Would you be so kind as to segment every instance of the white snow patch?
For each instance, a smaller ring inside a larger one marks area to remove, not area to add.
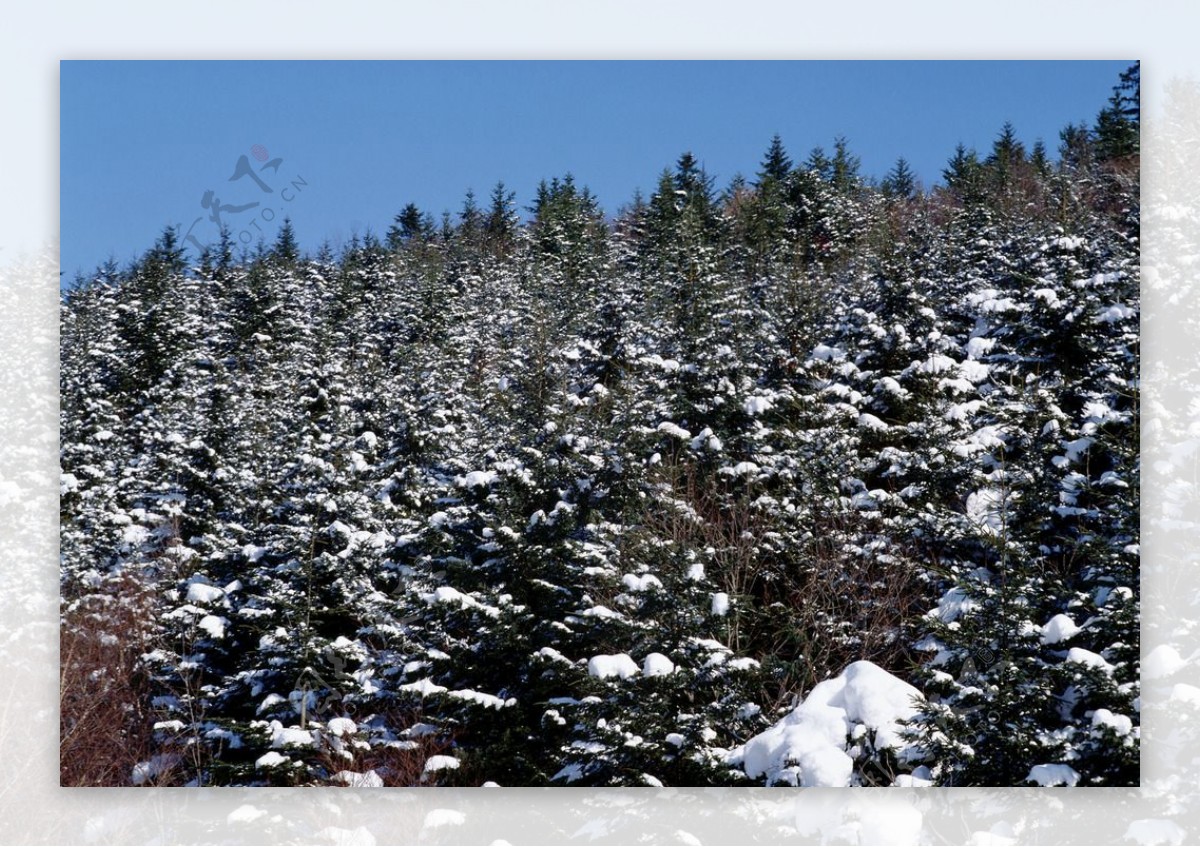
[[[1186,831],[1176,823],[1168,819],[1149,819],[1137,819],[1130,822],[1123,837],[1127,841],[1132,841],[1142,845],[1181,845],[1187,836]]]
[[[712,595],[711,606],[711,614],[723,617],[728,613],[730,606],[730,599],[728,594],[723,592],[719,592]]]
[[[1062,764],[1040,764],[1032,767],[1026,781],[1034,782],[1043,787],[1063,785],[1073,788],[1079,781],[1081,775],[1068,765]]]
[[[1111,323],[1118,322],[1127,319],[1136,315],[1136,310],[1120,303],[1105,308],[1097,317],[1098,322]]]
[[[1070,649],[1067,654],[1066,661],[1085,665],[1103,670],[1110,673],[1113,669],[1111,664],[1098,654],[1081,648],[1076,647]]]
[[[1068,640],[1081,631],[1080,627],[1068,616],[1064,614],[1057,614],[1041,629],[1041,642],[1048,645],[1055,644]]]
[[[189,585],[186,597],[188,603],[214,603],[220,600],[224,596],[224,592],[220,588],[203,583],[198,582],[194,582]]]
[[[760,663],[755,659],[748,657],[738,657],[724,662],[725,667],[732,670],[749,670],[755,668],[760,667]]]
[[[622,619],[622,615],[602,605],[597,605],[582,612],[583,617],[595,617],[603,619]]]
[[[269,751],[258,759],[256,759],[255,768],[267,768],[274,767],[289,763],[292,760],[276,751]]]
[[[260,809],[250,804],[243,804],[228,814],[226,819],[228,824],[247,823],[251,823],[268,814],[265,810]]]
[[[553,783],[562,780],[569,784],[583,777],[583,769],[581,765],[577,763],[572,763],[565,766],[556,773],[551,779]]]
[[[1051,307],[1057,305],[1060,301],[1056,291],[1050,288],[1041,288],[1033,291],[1032,293],[1035,299],[1041,300]]]
[[[367,827],[362,826],[352,829],[333,826],[328,826],[316,833],[316,843],[327,843],[337,847],[373,847],[377,843],[375,837]]]
[[[688,431],[669,421],[663,421],[657,428],[658,431],[682,440],[690,440],[692,436]]]
[[[818,344],[812,351],[812,358],[824,361],[836,361],[845,358],[845,351],[837,347],[832,347],[822,344]]]
[[[1168,699],[1200,707],[1200,688],[1184,683],[1178,683],[1173,686]]]
[[[1092,722],[1092,728],[1109,727],[1121,736],[1126,736],[1132,733],[1133,727],[1131,718],[1125,715],[1116,714],[1107,709],[1100,708],[1093,713]]]
[[[430,605],[443,603],[456,604],[463,608],[477,608],[492,617],[498,617],[500,613],[499,609],[482,604],[473,598],[459,591],[451,586],[439,586],[434,592],[420,595],[421,599]]]
[[[459,768],[460,764],[459,760],[453,756],[443,755],[434,755],[427,759],[423,769],[425,773],[432,773],[442,770],[455,769]]]
[[[972,360],[966,360],[959,363],[958,368],[959,375],[965,380],[973,384],[977,384],[986,380],[990,374],[990,367],[986,364]]]
[[[1004,492],[995,488],[985,488],[971,493],[967,498],[965,509],[968,518],[983,532],[990,535],[998,535],[1003,528]]]
[[[342,737],[348,735],[354,735],[357,731],[357,726],[355,722],[348,718],[333,718],[327,722],[326,728],[329,733],[337,737]]]
[[[556,649],[546,646],[537,651],[532,655],[542,657],[552,661],[573,665],[574,663]]]
[[[1074,251],[1084,246],[1086,242],[1085,239],[1079,236],[1062,236],[1052,241],[1052,245],[1066,251]]]
[[[264,699],[255,713],[260,714],[274,706],[280,703],[284,703],[288,702],[286,698],[277,693],[271,693]]]
[[[639,672],[638,666],[628,654],[621,653],[613,655],[598,655],[591,658],[588,663],[588,672],[590,676],[602,679],[613,677],[624,679],[634,676]]]
[[[861,428],[868,429],[874,431],[887,431],[890,426],[876,416],[869,413],[863,413],[858,416],[857,425]]]
[[[1172,675],[1185,666],[1186,662],[1175,648],[1168,644],[1161,644],[1148,653],[1142,663],[1142,674],[1144,679],[1151,680],[1164,678]]]
[[[485,487],[489,486],[496,480],[497,476],[496,471],[471,471],[464,476],[455,478],[455,482],[457,486],[466,488]]]
[[[976,336],[970,339],[965,346],[965,351],[970,359],[979,359],[988,353],[995,345],[995,339]]]
[[[930,769],[926,766],[922,765],[914,769],[911,774],[902,774],[897,776],[892,787],[911,788],[918,788],[931,787],[933,784],[933,777]]]
[[[430,678],[424,678],[415,682],[398,686],[397,690],[411,692],[418,694],[422,697],[430,696],[431,695],[445,692],[449,689],[432,682]]]
[[[931,355],[925,360],[917,365],[917,370],[925,373],[936,374],[946,372],[952,370],[957,364],[954,359],[942,354],[935,354]]]
[[[637,593],[648,591],[652,588],[662,588],[662,583],[657,577],[651,574],[645,574],[640,576],[628,573],[623,575],[622,582],[630,591]]]
[[[670,674],[675,671],[675,666],[671,659],[663,654],[655,652],[647,655],[643,661],[642,672],[646,677],[662,676]]]
[[[895,748],[903,760],[908,750],[900,736],[901,722],[915,715],[917,702],[923,698],[918,690],[868,661],[851,663],[838,677],[819,683],[798,707],[772,727],[749,740],[743,748],[743,768],[750,778],[766,778],[767,784],[795,781],[804,786],[846,786],[850,784],[854,762],[847,751],[850,733],[860,724],[875,730],[877,746]]]
[[[446,695],[451,698],[473,702],[485,708],[499,710],[516,704],[516,698],[503,699],[498,696],[476,691],[472,689],[453,690]]]
[[[746,399],[743,404],[743,408],[746,414],[752,417],[760,415],[769,410],[774,406],[771,398],[760,396],[755,396]]]
[[[378,773],[374,770],[369,770],[365,772],[356,772],[345,770],[335,774],[332,779],[353,788],[384,788],[384,782]]]
[[[1067,458],[1072,462],[1078,462],[1084,453],[1095,443],[1094,439],[1087,437],[1082,437],[1068,442],[1064,442],[1063,447],[1065,448]]]
[[[466,815],[459,810],[446,808],[437,808],[429,811],[424,818],[423,828],[432,829],[450,826],[462,826],[466,821]]]
[[[278,748],[289,746],[297,746],[312,747],[316,743],[312,732],[298,727],[284,727],[277,721],[272,721],[270,725],[272,737],[271,747]]]
[[[131,781],[133,785],[140,786],[155,779],[160,775],[170,770],[179,760],[178,755],[165,754],[153,756],[150,760],[137,763],[132,770]]]
[[[209,634],[214,639],[223,639],[225,634],[225,629],[229,622],[228,619],[212,615],[207,615],[200,620],[198,626]]]
[[[752,462],[747,461],[743,461],[731,467],[726,466],[719,469],[719,473],[736,477],[740,476],[756,474],[760,469],[758,465]]]
[[[690,443],[690,448],[695,451],[707,450],[711,452],[720,452],[723,447],[721,440],[715,435],[709,427],[705,427]]]

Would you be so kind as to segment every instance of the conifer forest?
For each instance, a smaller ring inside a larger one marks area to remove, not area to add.
[[[776,136],[747,176],[719,186],[690,152],[663,169],[654,191],[608,210],[572,175],[547,176],[526,208],[504,184],[439,216],[400,200],[390,229],[305,253],[289,221],[273,241],[246,250],[228,235],[195,257],[171,227],[130,267],[108,264],[64,289],[61,301],[61,775],[62,785],[269,786],[1127,786],[1139,783],[1139,98],[1137,65],[1122,75],[1096,119],[1028,147],[1007,124],[989,149],[949,148],[941,179],[925,188],[902,158],[882,179],[864,176],[848,139],[801,154]]]

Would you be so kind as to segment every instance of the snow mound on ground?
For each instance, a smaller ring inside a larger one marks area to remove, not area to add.
[[[767,784],[794,781],[803,786],[826,787],[849,786],[853,773],[853,761],[847,750],[851,743],[848,739],[859,724],[875,732],[875,746],[896,748],[902,760],[908,747],[900,737],[901,722],[914,716],[921,696],[918,690],[867,660],[851,663],[838,677],[819,683],[799,706],[772,727],[751,739],[744,745],[743,766],[748,776],[757,779],[766,778]]]

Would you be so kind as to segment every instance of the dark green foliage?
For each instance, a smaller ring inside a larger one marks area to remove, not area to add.
[[[289,218],[285,217],[278,234],[271,255],[274,260],[281,263],[295,263],[299,258],[299,249],[292,224]]]
[[[917,189],[915,176],[906,160],[902,156],[885,177],[880,186],[885,196],[907,200],[912,198]]]
[[[1098,114],[1095,129],[1095,140],[1097,159],[1102,162],[1126,159],[1137,154],[1139,150],[1140,116],[1140,63],[1134,63],[1122,74],[1107,107]]]
[[[776,134],[772,138],[770,146],[762,162],[758,176],[758,184],[761,188],[768,180],[773,180],[777,183],[782,183],[788,176],[792,169],[792,163],[785,150],[780,136]]]

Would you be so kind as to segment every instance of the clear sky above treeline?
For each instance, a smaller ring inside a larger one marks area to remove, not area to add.
[[[613,215],[640,190],[648,197],[661,171],[690,149],[722,188],[739,172],[752,180],[773,135],[779,132],[793,160],[800,163],[818,145],[831,153],[836,136],[845,136],[866,177],[881,178],[902,155],[927,187],[934,185],[958,142],[986,153],[1006,120],[1029,147],[1040,137],[1055,156],[1059,130],[1068,123],[1093,123],[1131,59],[1114,61],[1010,62],[687,62],[383,62],[69,61],[61,65],[61,259],[66,281],[113,257],[122,267],[149,248],[166,225],[178,224],[191,251],[216,239],[218,217],[244,246],[272,240],[284,215],[291,216],[302,249],[314,250],[327,240],[335,249],[368,229],[382,237],[397,212],[410,201],[439,218],[444,209],[457,215],[469,188],[484,207],[494,185],[502,179],[522,210],[530,204],[539,180],[572,173]]]

